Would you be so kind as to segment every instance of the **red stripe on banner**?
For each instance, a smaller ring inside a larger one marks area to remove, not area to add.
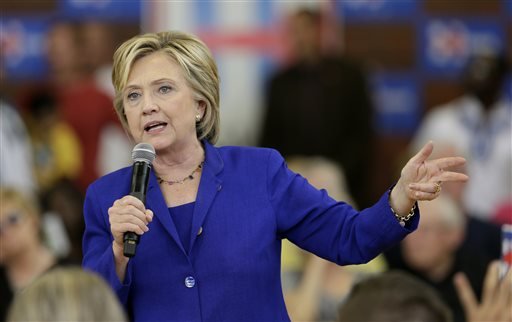
[[[279,28],[273,28],[269,29],[262,29],[239,33],[233,32],[226,32],[201,30],[198,33],[199,38],[205,42],[212,51],[227,48],[238,48],[249,49],[272,55],[279,55],[283,51],[282,36]]]

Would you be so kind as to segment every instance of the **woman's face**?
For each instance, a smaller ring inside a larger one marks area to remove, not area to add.
[[[193,92],[184,77],[181,67],[163,52],[156,52],[137,60],[133,65],[127,81],[127,85],[123,93],[123,103],[130,133],[137,143],[144,142],[152,144],[156,151],[183,147],[197,141],[196,130],[196,115],[198,114],[202,117],[204,113],[204,103],[194,99]]]
[[[28,214],[19,206],[12,202],[4,200],[0,205],[0,263],[4,263],[8,262],[10,258],[14,257],[25,251],[28,245],[39,238],[38,233],[37,225],[33,217]]]

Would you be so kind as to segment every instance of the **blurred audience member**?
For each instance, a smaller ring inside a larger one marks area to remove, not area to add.
[[[58,321],[88,322],[92,321],[105,322],[118,322],[127,321],[126,316],[116,296],[106,283],[98,276],[92,272],[84,271],[77,267],[57,268],[43,275],[25,289],[17,294],[9,311],[8,322],[39,321],[43,322]]]
[[[107,95],[112,101],[114,98],[114,88],[112,84],[112,59],[116,46],[112,31],[111,26],[104,22],[96,21],[92,20],[83,22],[80,29],[83,42],[83,50],[87,69],[93,78],[97,88]],[[99,141],[97,166],[100,174],[104,174],[109,173],[129,164],[130,160],[130,152],[132,148],[132,144],[125,132],[118,124],[112,123],[103,127],[100,136]]]
[[[512,202],[512,110],[509,103],[502,99],[502,91],[506,75],[510,70],[505,56],[485,54],[473,57],[466,68],[462,79],[465,90],[465,94],[451,102],[433,109],[425,118],[413,141],[410,151],[414,151],[430,139],[450,144],[465,155],[467,160],[467,173],[470,179],[464,192],[463,201],[465,210],[470,214],[486,220],[490,219],[500,205]]]
[[[339,322],[394,322],[398,321],[417,322],[449,322],[453,320],[449,309],[442,301],[434,289],[429,285],[409,274],[399,271],[391,271],[370,277],[361,281],[354,286],[347,299],[339,308]]]
[[[338,306],[347,294],[354,281],[362,275],[384,270],[382,258],[379,257],[368,264],[342,267],[311,254],[306,253],[288,241],[283,239],[282,262],[282,271],[283,289],[288,312],[293,321],[336,321]],[[288,167],[293,171],[299,173],[303,176],[314,186],[320,189],[326,189],[330,196],[337,200],[342,200],[348,203],[354,204],[351,195],[349,194],[344,173],[339,165],[334,162],[322,157],[304,157],[297,156],[287,159]]]
[[[370,98],[367,90],[365,76],[357,65],[346,59],[332,55],[323,55],[321,43],[321,14],[305,9],[292,16],[290,22],[291,30],[288,36],[292,41],[294,60],[292,64],[272,77],[268,87],[266,113],[260,145],[278,149],[286,157],[294,155],[318,155],[330,158],[338,163],[345,169],[349,188],[360,207],[369,206],[367,183],[367,176],[372,148],[372,120]]]
[[[9,105],[4,100],[0,98],[0,186],[11,186],[21,190],[27,193],[34,193],[36,189],[36,183],[33,172],[32,154],[30,140],[24,123],[17,110]]]
[[[4,321],[7,308],[13,297],[14,293],[24,288],[37,277],[49,269],[60,263],[58,259],[45,247],[41,233],[39,212],[36,201],[18,190],[6,187],[0,187],[0,194],[0,307],[0,321]]]
[[[64,22],[55,24],[49,32],[47,42],[47,55],[51,69],[51,76],[57,91],[60,111],[64,121],[71,125],[80,140],[83,153],[83,159],[87,161],[83,163],[83,169],[78,180],[78,185],[83,192],[86,187],[101,174],[99,163],[101,159],[99,152],[103,130],[112,125],[120,126],[115,114],[112,101],[109,97],[98,89],[92,76],[87,71],[83,50],[84,46],[81,36],[79,26]],[[119,164],[117,168],[128,165],[129,157],[129,150],[126,154],[126,162]]]
[[[464,253],[476,252],[485,258],[485,262],[488,263],[493,260],[499,258],[501,254],[501,227],[495,223],[468,214],[464,207],[463,199],[465,190],[468,182],[443,182],[442,192],[457,203],[458,207],[465,213],[466,220],[465,235],[463,243],[458,251]],[[436,141],[436,147],[432,154],[431,158],[439,158],[448,157],[454,155],[463,155],[463,152],[448,141]],[[451,170],[467,174],[466,165]]]
[[[484,286],[484,290],[481,301],[479,303],[477,296],[472,289],[470,283],[464,273],[459,273],[455,276],[454,281],[460,301],[463,305],[468,322],[480,322],[484,321],[503,322],[512,322],[512,269],[510,269],[503,279],[499,279],[499,261],[494,261],[489,266],[485,277]]]
[[[44,215],[45,232],[48,234],[47,238],[48,242],[52,242],[54,252],[72,262],[81,263],[82,259],[82,238],[85,225],[82,211],[84,196],[70,180],[64,179],[57,182],[41,196]],[[63,232],[60,226],[65,227]],[[57,220],[60,224],[56,225]]]
[[[479,296],[482,291],[483,276],[485,275],[486,268],[492,259],[483,245],[473,248],[463,246],[466,238],[466,217],[455,201],[446,194],[442,194],[438,199],[431,201],[418,203],[422,215],[421,222],[417,231],[404,239],[399,247],[395,247],[385,253],[390,269],[401,269],[409,272],[425,281],[439,291],[446,304],[451,308],[455,321],[465,321],[463,309],[457,296],[455,288],[452,282],[454,275],[458,272],[463,272],[467,275],[472,287]]]
[[[114,89],[111,78],[112,72],[112,59],[116,46],[110,27],[104,22],[91,20],[82,23],[81,28],[82,39],[84,43],[83,50],[86,67],[92,73],[97,86],[101,90],[106,94],[113,99],[114,97]]]
[[[56,99],[50,89],[42,89],[32,94],[28,101],[27,122],[31,138],[34,160],[34,168],[39,187],[43,191],[50,188],[59,180],[63,178],[75,179],[80,173],[82,166],[82,156],[80,143],[73,130],[66,123],[62,121],[59,115]]]

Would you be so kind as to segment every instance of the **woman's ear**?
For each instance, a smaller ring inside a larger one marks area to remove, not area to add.
[[[198,100],[197,103],[196,108],[196,112],[200,115],[200,119],[202,119],[204,117],[206,110],[206,102],[203,100]]]

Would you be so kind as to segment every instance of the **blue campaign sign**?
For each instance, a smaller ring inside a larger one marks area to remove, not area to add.
[[[412,20],[417,12],[418,12],[420,1],[414,0],[404,0],[400,1],[394,0],[359,0],[355,1],[337,1],[335,2],[337,13],[345,20],[349,22],[354,21],[385,20],[389,20],[398,18]]]
[[[471,55],[478,53],[498,52],[503,50],[505,43],[505,32],[501,22],[494,20],[483,20],[483,19],[471,21],[458,19],[431,19],[422,26],[423,30],[420,39],[420,51],[423,71],[428,74],[443,76],[454,77],[458,76],[468,61]]]
[[[371,87],[374,107],[375,109],[375,127],[378,133],[383,134],[403,134],[408,135],[413,134],[419,120],[421,109],[419,97],[419,89],[418,80],[412,74],[399,74],[384,73],[374,75],[371,79]]]
[[[60,0],[60,13],[65,17],[77,20],[88,19],[92,19],[110,21],[137,22],[140,20],[141,14],[141,0],[64,0]]]
[[[30,17],[31,18],[9,17],[3,16],[0,22],[0,36],[2,56],[2,63],[6,78],[8,80],[39,79],[46,76],[47,68],[45,57],[45,36],[48,30],[49,26],[47,19]]]

